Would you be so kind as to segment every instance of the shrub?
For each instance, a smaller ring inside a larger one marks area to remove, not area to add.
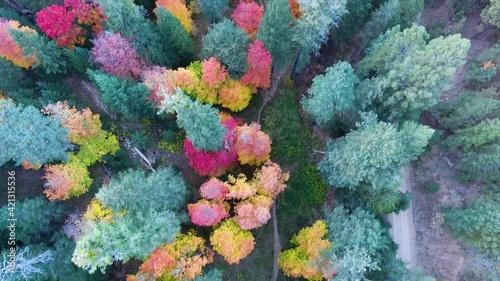
[[[439,191],[440,187],[441,186],[437,183],[433,181],[428,181],[424,183],[423,183],[422,187],[425,192],[431,194],[436,192]]]

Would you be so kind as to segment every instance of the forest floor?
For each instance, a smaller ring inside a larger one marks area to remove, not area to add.
[[[446,151],[438,145],[433,145],[420,157],[419,161],[415,162],[413,171],[411,175],[413,186],[413,214],[416,233],[415,237],[417,257],[417,266],[423,268],[427,274],[441,281],[459,281],[467,270],[469,261],[474,257],[473,251],[463,243],[453,238],[444,224],[444,212],[449,208],[463,206],[467,200],[477,194],[479,186],[475,184],[464,184],[459,181],[459,172],[453,167],[456,160],[454,155]],[[469,62],[494,44],[494,33],[492,29],[481,33],[481,23],[480,10],[468,15],[460,33],[462,37],[470,40],[471,44],[467,58],[467,63],[458,70],[453,78],[451,88],[442,95],[441,101],[445,102],[455,99],[459,93],[469,90],[465,85],[464,74]],[[442,0],[437,4],[427,8],[422,14],[420,22],[428,31],[437,23],[442,24],[445,31],[453,28],[450,9],[446,0]],[[440,185],[438,192],[430,194],[423,189],[425,182],[434,182]],[[437,120],[432,120],[429,124],[437,125]]]

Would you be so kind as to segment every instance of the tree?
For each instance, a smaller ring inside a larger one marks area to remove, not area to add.
[[[294,46],[291,34],[291,27],[293,20],[290,10],[290,3],[286,0],[268,1],[257,35],[257,39],[265,44],[266,47],[272,55],[274,65],[277,69],[281,69],[285,68],[288,62],[291,57]]]
[[[236,8],[233,13],[231,17],[237,26],[246,31],[250,36],[255,36],[264,13],[264,8],[256,3],[252,1],[247,3],[248,2],[241,1]]]
[[[90,79],[96,83],[100,90],[103,103],[111,109],[121,114],[125,118],[132,120],[137,120],[144,118],[152,117],[154,113],[152,103],[147,101],[148,95],[148,90],[146,86],[127,79],[120,79],[112,75],[106,74],[100,71],[94,71],[89,69],[87,73]]]
[[[350,64],[346,62],[340,62],[329,68],[328,67],[325,74],[316,76],[311,87],[308,91],[309,97],[303,97],[301,102],[304,109],[322,126],[326,126],[333,118],[335,114],[339,114],[353,107],[355,98],[354,93],[354,88],[359,81]]]
[[[98,0],[99,5],[103,10],[107,18],[106,25],[106,30],[115,33],[119,33],[126,38],[134,38],[133,42],[134,46],[141,56],[147,60],[163,66],[171,64],[171,57],[168,52],[163,52],[171,47],[169,46],[163,46],[161,42],[161,38],[156,27],[153,22],[145,18],[146,12],[142,6],[138,6],[131,0]]]
[[[104,271],[105,267],[119,260],[126,262],[132,257],[144,259],[157,247],[165,243],[172,242],[180,230],[181,216],[179,212],[180,208],[184,203],[186,188],[185,182],[179,174],[174,172],[171,168],[156,170],[158,171],[151,173],[144,181],[143,172],[129,171],[112,180],[109,185],[103,186],[96,195],[106,207],[112,207],[112,220],[99,219],[94,221],[88,219],[84,222],[86,226],[83,233],[77,242],[72,261],[78,266],[92,273],[99,268]],[[141,186],[136,185],[138,181],[144,182]]]
[[[75,144],[80,145],[88,144],[89,140],[98,136],[101,131],[102,124],[98,114],[93,114],[88,107],[80,111],[79,111],[74,107],[70,107],[65,100],[65,102],[58,102],[54,104],[48,104],[42,111],[43,113],[60,120],[62,127],[68,129],[70,141]]]
[[[0,277],[3,280],[11,280],[15,281],[20,280],[27,280],[31,278],[34,278],[45,277],[46,273],[43,268],[43,266],[53,260],[53,252],[49,250],[42,251],[38,249],[32,250],[30,246],[25,246],[16,250],[15,263],[14,271],[11,270],[11,266],[9,265],[8,250],[2,251],[3,260],[2,265],[0,268]]]
[[[258,185],[258,193],[266,196],[273,199],[277,198],[278,194],[284,191],[287,187],[286,183],[290,177],[289,173],[283,171],[279,165],[268,160],[267,160],[260,169],[257,170],[254,174],[254,178]]]
[[[245,164],[258,166],[268,160],[270,156],[271,148],[271,141],[268,135],[260,130],[260,125],[256,123],[251,124],[238,127],[237,131],[236,146],[236,150],[238,155],[238,159],[241,164]]]
[[[228,169],[231,165],[235,163],[237,159],[237,155],[234,143],[236,128],[236,124],[235,119],[231,118],[221,122],[227,130],[224,136],[223,142],[225,143],[224,147],[220,150],[216,151],[206,151],[202,149],[196,149],[191,140],[186,139],[184,143],[184,149],[186,157],[189,161],[189,166],[193,168],[200,175],[204,176],[208,175],[213,176],[218,176]]]
[[[201,64],[202,68],[202,81],[212,88],[219,87],[222,83],[226,81],[227,77],[229,74],[226,69],[224,65],[222,65],[215,57],[211,57],[207,60],[203,60]]]
[[[460,148],[466,152],[472,151],[480,147],[482,147],[488,144],[493,144],[497,143],[500,139],[500,121],[499,117],[494,119],[487,119],[476,125],[462,129],[456,130],[454,135],[450,136],[447,140],[448,145],[453,148]]]
[[[224,199],[229,190],[229,188],[227,184],[216,178],[211,178],[210,180],[201,185],[200,189],[200,193],[203,198],[208,200],[215,199]]]
[[[105,268],[116,261],[121,261],[126,262],[133,257],[139,259],[144,259],[158,246],[172,241],[180,230],[180,226],[181,220],[176,212],[166,209],[161,210],[145,209],[136,214],[130,213],[121,216],[116,214],[112,222],[102,221],[88,224],[82,235],[77,242],[75,250],[73,254],[72,261],[78,266],[92,273],[99,269],[104,272]]]
[[[472,246],[480,249],[490,254],[497,255],[500,253],[500,226],[498,222],[500,219],[500,210],[499,206],[500,200],[498,193],[490,192],[473,199],[468,203],[466,208],[455,208],[445,213],[445,223],[449,228],[454,236]]]
[[[90,28],[97,34],[102,28],[102,23],[105,19],[103,12],[97,5],[81,0],[65,0],[63,5],[52,5],[47,7],[36,13],[36,21],[38,26],[45,34],[58,43],[59,47],[68,47],[73,49],[77,45],[83,45],[85,42],[85,36],[87,32],[85,27]]]
[[[194,235],[195,234],[191,232],[187,234],[179,234],[173,242],[165,244],[157,248],[144,262],[139,268],[139,273],[135,276],[128,276],[127,281],[143,280],[139,277],[146,274],[151,274],[154,278],[165,278],[169,280],[191,280],[202,273],[202,269],[205,265],[213,262],[214,252],[205,246],[203,239]]]
[[[209,271],[200,276],[199,276],[194,279],[196,281],[222,281],[223,275],[221,271],[217,269],[213,269]]]
[[[229,205],[221,201],[208,201],[203,199],[193,204],[188,204],[188,208],[189,214],[191,218],[192,223],[199,226],[211,226],[216,225],[224,219],[229,217]]]
[[[248,66],[246,60],[248,47],[250,39],[248,35],[234,24],[231,20],[225,19],[221,22],[213,25],[209,28],[208,32],[202,39],[202,57],[207,58],[214,57],[216,58],[227,66],[231,74],[238,77],[246,71]]]
[[[401,120],[416,119],[422,111],[427,109],[436,104],[440,95],[448,86],[450,80],[457,68],[464,64],[470,43],[467,39],[463,39],[458,35],[452,35],[445,38],[441,37],[435,39],[426,44],[426,40],[429,36],[423,27],[416,26],[400,31],[398,25],[380,37],[372,44],[369,54],[358,64],[358,71],[364,77],[374,72],[376,73],[382,93],[374,98],[373,102],[379,115],[384,118]]]
[[[208,152],[213,151],[220,151],[223,147],[223,142],[227,129],[221,125],[220,118],[216,109],[206,104],[202,104],[197,101],[190,102],[177,112],[177,124],[186,131],[186,136],[192,143],[195,148],[204,150]]]
[[[352,0],[346,2],[345,8],[347,11],[347,13],[343,14],[338,24],[338,28],[336,30],[335,37],[337,42],[344,42],[348,40],[354,36],[364,25],[367,21],[373,8],[374,0]]]
[[[216,109],[206,104],[202,104],[198,101],[193,101],[187,96],[180,89],[176,89],[173,93],[169,93],[163,90],[157,95],[159,103],[159,114],[164,112],[171,113],[177,113],[177,122],[178,126],[186,131],[187,138],[191,141],[193,146],[198,150],[203,150],[207,152],[214,151],[220,151],[223,147],[223,140],[227,130],[221,123],[221,118]]]
[[[246,230],[250,230],[258,228],[266,224],[271,217],[271,209],[273,202],[273,198],[262,195],[256,195],[248,198],[236,204],[234,209],[236,214],[233,219],[242,229]]]
[[[161,168],[147,175],[141,170],[130,170],[122,173],[107,185],[99,190],[96,196],[103,204],[118,213],[124,211],[135,213],[139,213],[144,209],[160,210],[165,208],[173,210],[181,210],[187,196],[187,187],[180,173],[170,167],[168,168]],[[136,182],[141,182],[140,186]]]
[[[236,178],[232,175],[228,175],[228,179],[225,183],[229,186],[229,191],[226,195],[226,199],[241,200],[247,199],[257,194],[257,187],[255,182],[248,180],[244,174],[239,174]]]
[[[15,239],[25,245],[40,243],[46,237],[52,233],[56,229],[54,223],[60,222],[64,215],[64,209],[62,205],[49,201],[41,197],[34,197],[34,198],[21,201],[15,205],[16,231]],[[6,226],[10,225],[7,219],[12,218],[12,205],[5,205],[0,209],[1,219],[2,223]],[[7,241],[9,234],[9,229],[5,226],[0,232],[2,237]]]
[[[11,99],[0,99],[0,120],[4,120],[0,124],[0,137],[3,149],[0,152],[0,166],[13,159],[17,165],[22,165],[27,168],[38,168],[45,163],[64,160],[68,159],[68,151],[71,147],[68,137],[68,130],[62,127],[60,121],[50,117],[42,115],[40,111],[31,106],[25,107],[15,105]],[[12,128],[16,128],[16,132],[12,133]]]
[[[8,21],[0,18],[0,35],[2,39],[0,43],[0,57],[4,58],[12,62],[14,65],[28,69],[33,65],[37,58],[36,54],[29,56],[24,54],[22,45],[18,44],[10,34],[10,30],[13,29],[23,32],[34,34],[36,34],[36,31],[28,27],[20,27],[19,22],[15,21]]]
[[[145,62],[139,55],[133,46],[131,41],[123,37],[119,33],[101,32],[93,42],[93,47],[91,50],[91,59],[95,62],[99,64],[101,69],[106,73],[111,74],[118,77],[118,78],[136,80],[140,77],[143,71],[147,68],[147,64]]]
[[[187,33],[191,33],[192,27],[191,11],[186,7],[185,0],[157,0],[156,2],[157,8],[155,9],[159,9],[163,8],[167,11],[171,12],[173,16],[177,18],[186,31]]]
[[[319,164],[319,168],[323,175],[332,186],[356,189],[362,182],[369,184],[375,189],[389,188],[397,189],[401,180],[400,175],[401,167],[417,157],[423,150],[434,131],[429,127],[408,122],[403,124],[399,132],[393,124],[378,122],[373,114],[365,114],[363,122],[358,125],[358,129],[341,138],[329,143],[328,152],[325,157]]]
[[[253,251],[255,242],[252,233],[249,231],[241,229],[235,222],[229,219],[222,222],[213,232],[210,237],[210,242],[216,252],[224,257],[229,264],[239,264],[240,260],[246,257]]]
[[[487,96],[488,90],[479,93],[473,92],[467,92],[461,93],[459,97],[456,100],[438,104],[435,108],[441,121],[440,125],[445,128],[450,130],[465,129],[463,128],[478,124],[489,116],[496,113],[500,108],[500,101]],[[490,90],[496,91],[494,88]]]
[[[206,20],[210,23],[214,23],[218,22],[223,19],[223,15],[226,10],[228,10],[229,6],[229,0],[200,0],[199,3],[201,8],[202,14]]]
[[[496,144],[490,144],[471,151],[459,154],[459,163],[457,163],[457,169],[461,170],[468,179],[485,182],[496,182],[500,181],[500,145]]]
[[[342,15],[346,13],[346,4],[347,0],[298,0],[302,16],[298,20],[293,32],[293,40],[299,45],[300,45],[306,54],[312,53],[319,54],[320,45],[326,43],[330,31],[332,27],[336,26]]]
[[[183,26],[180,20],[174,16],[172,12],[168,11],[161,7],[154,10],[157,17],[157,27],[158,33],[161,39],[163,50],[163,56],[167,58],[169,63],[165,64],[168,66],[173,68],[180,64],[187,65],[195,56],[195,51],[193,38],[189,34],[189,33]]]
[[[44,74],[66,74],[69,68],[69,64],[65,53],[65,49],[60,48],[56,42],[51,40],[45,36],[30,32],[14,29],[10,29],[10,33],[19,46],[23,46],[23,55],[29,58],[36,58],[33,64],[33,69],[42,69]]]
[[[252,89],[248,86],[236,80],[230,78],[221,88],[218,97],[218,102],[220,102],[221,106],[229,109],[234,112],[239,112],[247,107],[252,97]]]
[[[481,13],[481,17],[484,22],[487,22],[500,28],[500,1],[498,0],[490,0],[490,5],[489,5],[483,9]]]
[[[47,181],[44,185],[45,188],[44,193],[49,200],[66,200],[72,197],[76,197],[88,191],[92,183],[92,180],[89,175],[86,165],[73,155],[70,155],[70,160],[68,163],[55,165],[47,165],[45,168],[45,172],[44,179]]]
[[[265,49],[264,44],[258,40],[255,40],[249,47],[247,60],[249,65],[249,69],[248,70],[241,79],[241,82],[254,88],[255,89],[259,87],[266,89],[270,87],[271,70],[273,61],[271,53]]]
[[[333,243],[332,246],[336,253],[341,254],[356,247],[366,249],[366,253],[372,257],[377,262],[382,262],[380,253],[389,247],[390,243],[390,239],[386,230],[373,214],[362,209],[358,208],[350,213],[344,207],[340,206],[335,208],[332,212],[325,213],[325,221],[329,230],[327,238]]]
[[[294,248],[282,252],[278,261],[281,268],[287,276],[295,278],[304,278],[308,280],[321,280],[330,278],[336,273],[331,269],[333,265],[327,260],[322,260],[322,254],[331,247],[331,242],[323,238],[328,232],[325,222],[319,220],[311,226],[303,229],[296,235],[293,236],[290,242]]]

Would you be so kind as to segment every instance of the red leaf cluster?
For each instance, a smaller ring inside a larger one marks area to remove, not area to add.
[[[144,60],[138,54],[131,41],[123,37],[118,33],[103,32],[93,41],[94,45],[91,51],[91,56],[92,60],[98,63],[103,71],[121,78],[132,79],[138,79],[148,66]]]
[[[249,35],[254,35],[258,29],[259,25],[264,13],[264,8],[253,1],[247,2],[240,2],[232,14],[232,18],[237,26],[246,31]]]
[[[222,124],[228,129],[224,138],[224,147],[221,151],[209,152],[202,150],[197,150],[189,139],[185,139],[184,145],[185,155],[189,161],[189,165],[200,175],[205,176],[219,176],[237,160],[237,156],[234,144],[236,129],[236,121],[233,117],[222,120]]]
[[[272,62],[272,57],[270,52],[265,49],[263,42],[257,40],[250,44],[247,58],[249,65],[249,69],[247,73],[242,77],[241,81],[245,84],[250,85],[255,88],[260,87],[266,89],[270,87],[270,83]]]
[[[85,42],[86,31],[82,26],[87,26],[92,28],[93,32],[99,32],[102,28],[102,23],[105,19],[105,16],[101,8],[93,4],[83,0],[65,0],[64,5],[52,5],[43,9],[36,14],[36,21],[39,28],[48,36],[57,42],[60,47],[65,47],[74,48],[75,45],[83,45]]]

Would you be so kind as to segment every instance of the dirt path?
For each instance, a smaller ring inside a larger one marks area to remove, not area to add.
[[[408,268],[417,268],[417,255],[415,243],[415,228],[413,218],[413,212],[411,202],[410,207],[406,210],[397,214],[392,213],[386,216],[387,221],[393,226],[389,229],[389,233],[392,238],[399,247],[397,253],[397,257],[406,262]],[[411,192],[411,167],[403,168],[404,179],[403,184],[399,190],[402,192]]]

